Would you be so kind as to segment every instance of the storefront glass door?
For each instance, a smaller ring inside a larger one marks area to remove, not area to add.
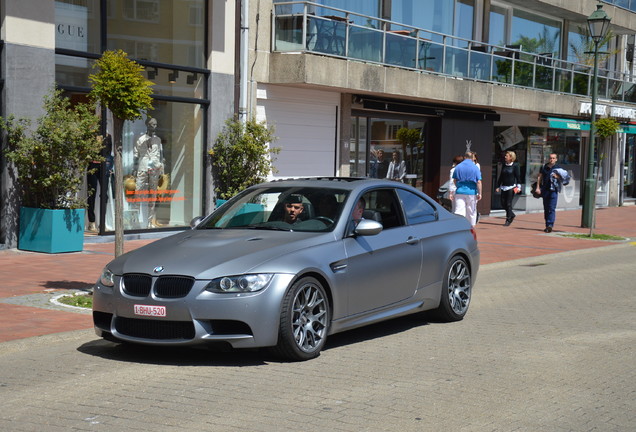
[[[386,178],[390,173],[389,168],[392,160],[396,160],[398,165],[404,161],[403,175],[397,174],[393,176],[400,180],[421,189],[424,169],[424,147],[426,139],[426,120],[407,120],[399,117],[391,118],[383,118],[356,116],[352,118],[352,129],[350,147],[350,175],[355,176],[363,176],[375,178]]]

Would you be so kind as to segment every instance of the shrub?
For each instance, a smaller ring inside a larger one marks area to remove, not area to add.
[[[237,120],[227,120],[223,129],[216,139],[212,148],[209,152],[215,186],[216,197],[222,199],[229,199],[244,189],[248,187],[265,181],[269,172],[276,172],[272,165],[273,160],[271,155],[279,153],[280,148],[270,147],[275,138],[273,129],[268,128],[265,123],[252,120],[243,123]]]
[[[85,200],[80,194],[89,162],[102,159],[100,152],[102,145],[99,134],[99,120],[92,105],[81,103],[71,106],[71,102],[63,96],[61,90],[53,90],[43,98],[45,114],[37,120],[37,127],[31,131],[31,119],[17,119],[12,115],[7,118],[0,118],[0,128],[7,131],[7,144],[5,154],[8,161],[12,162],[17,170],[18,186],[23,206],[37,208],[58,209],[81,208],[86,206]]]
[[[602,118],[595,121],[595,131],[596,135],[602,139],[608,138],[614,135],[619,132],[620,128],[620,124],[616,120],[612,118]]]

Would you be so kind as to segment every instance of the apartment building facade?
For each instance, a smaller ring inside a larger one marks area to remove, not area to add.
[[[282,163],[290,162],[289,176],[308,172],[316,176],[330,168],[340,175],[371,175],[379,148],[387,155],[397,151],[407,162],[409,173],[407,181],[432,196],[447,179],[453,156],[470,149],[478,152],[486,193],[478,208],[483,215],[500,206],[495,183],[506,151],[515,150],[525,182],[514,207],[530,211],[539,210],[542,204],[528,193],[550,151],[559,154],[559,163],[571,172],[574,180],[565,190],[558,205],[562,208],[579,207],[586,173],[590,113],[592,64],[586,18],[596,9],[597,1],[536,1],[443,0],[426,2],[344,0],[311,2],[260,2],[261,9],[253,14],[263,17],[273,13],[272,20],[251,21],[258,34],[271,32],[272,40],[259,37],[250,78],[255,109],[260,117],[277,126],[283,142]],[[601,45],[597,116],[613,117],[622,124],[621,134],[600,143],[594,157],[600,161],[597,205],[618,205],[634,196],[633,182],[635,105],[631,90],[633,63],[634,4],[603,2],[603,8],[612,19],[611,36]],[[410,142],[397,134],[402,129],[414,130]],[[311,154],[305,166],[296,162],[304,154]]]
[[[575,179],[560,198],[559,208],[578,208],[586,169],[589,129],[591,66],[586,34],[586,19],[596,8],[597,1],[559,0],[430,0],[322,0],[317,2],[258,0],[108,0],[6,1],[2,1],[1,66],[2,100],[0,115],[36,118],[41,114],[41,99],[55,84],[74,100],[85,100],[94,61],[105,49],[121,49],[145,67],[147,78],[154,82],[154,109],[149,115],[157,120],[165,177],[161,202],[139,195],[125,202],[126,232],[184,229],[192,218],[214,209],[213,185],[207,152],[227,118],[253,116],[273,127],[281,152],[276,156],[274,177],[311,176],[378,176],[379,149],[389,158],[395,151],[408,165],[406,181],[433,196],[447,179],[452,157],[469,149],[478,152],[485,188],[479,210],[483,215],[500,206],[494,183],[506,150],[516,151],[525,181],[515,208],[532,211],[542,207],[528,190],[547,154],[554,151]],[[618,205],[634,196],[634,146],[636,107],[632,76],[636,7],[629,1],[602,2],[611,19],[612,35],[602,48],[597,115],[614,117],[623,125],[620,134],[598,145],[599,175],[597,205]],[[19,202],[11,195],[14,185],[11,170],[2,160],[0,244],[15,248]],[[113,232],[112,174],[102,174],[96,209],[100,234]],[[146,129],[145,118],[125,124],[122,177],[134,177],[135,145]],[[149,204],[157,214],[152,224],[146,221]],[[103,133],[109,133],[113,123],[106,112]]]

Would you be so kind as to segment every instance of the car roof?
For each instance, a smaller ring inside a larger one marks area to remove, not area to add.
[[[312,187],[334,189],[349,190],[351,191],[372,186],[396,187],[398,183],[392,181],[381,179],[376,179],[361,177],[302,177],[300,178],[294,178],[278,179],[265,183],[260,184],[254,187]]]

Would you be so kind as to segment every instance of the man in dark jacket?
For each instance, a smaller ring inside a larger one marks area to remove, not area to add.
[[[554,152],[549,155],[549,162],[544,165],[538,175],[536,193],[540,193],[543,200],[545,227],[544,232],[548,233],[552,232],[556,217],[556,208],[558,200],[558,195],[561,190],[562,183],[562,179],[558,172],[560,168],[557,163],[557,156]]]

